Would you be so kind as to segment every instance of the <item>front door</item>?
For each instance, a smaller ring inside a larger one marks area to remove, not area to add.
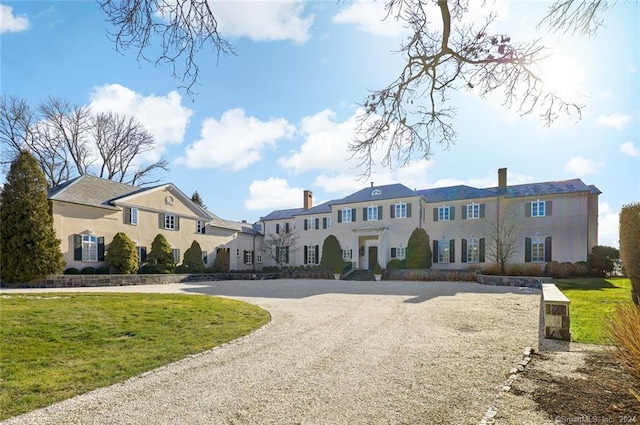
[[[378,247],[376,246],[369,246],[368,249],[368,268],[369,270],[373,270],[378,260]]]

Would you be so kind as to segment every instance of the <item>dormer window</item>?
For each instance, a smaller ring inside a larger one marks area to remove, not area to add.
[[[371,192],[371,196],[375,196],[383,194],[382,193],[380,189],[375,189]]]

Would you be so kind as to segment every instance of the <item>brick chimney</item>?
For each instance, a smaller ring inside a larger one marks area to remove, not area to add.
[[[507,168],[502,168],[498,169],[498,185],[499,189],[503,190],[506,189],[507,185]]]
[[[303,195],[303,207],[306,211],[307,210],[313,207],[313,196],[311,191],[309,190],[304,190]]]

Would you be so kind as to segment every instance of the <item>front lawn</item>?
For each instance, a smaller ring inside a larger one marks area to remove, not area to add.
[[[611,317],[617,305],[623,303],[631,303],[631,284],[628,278],[613,278],[609,279],[597,278],[581,278],[579,279],[557,279],[553,282],[570,299],[570,314],[572,341],[595,344],[610,344],[605,335],[603,321],[606,317]]]
[[[123,381],[133,376],[208,349],[250,333],[269,321],[269,314],[258,307],[233,300],[195,295],[125,294],[48,294],[6,294],[0,296],[0,420],[33,410],[97,388]]]

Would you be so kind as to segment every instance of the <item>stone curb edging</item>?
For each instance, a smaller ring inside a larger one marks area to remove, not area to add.
[[[504,383],[499,391],[492,404],[489,408],[480,422],[479,425],[487,425],[495,423],[495,417],[499,411],[496,406],[498,401],[505,392],[509,392],[514,381],[519,378],[519,374],[525,371],[526,367],[531,360],[531,355],[536,351],[530,347],[525,347],[521,361],[514,368],[510,369],[508,378]]]

